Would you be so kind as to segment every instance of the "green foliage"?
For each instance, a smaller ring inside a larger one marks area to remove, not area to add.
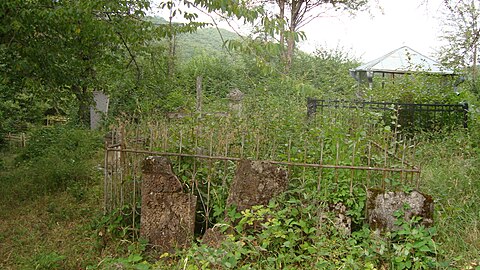
[[[477,59],[477,50],[479,41],[474,37],[479,33],[478,22],[479,11],[478,8],[478,1],[464,1],[466,0],[454,1],[448,0],[443,2],[443,7],[442,32],[440,38],[447,44],[441,48],[439,53],[443,64],[472,74],[474,82],[477,76],[476,71]]]
[[[145,260],[142,254],[146,250],[147,242],[143,240],[138,241],[140,242],[132,243],[128,247],[127,257],[113,258],[106,258],[96,265],[86,267],[87,270],[102,269],[119,269],[117,268],[132,270],[146,270],[151,269],[151,265]]]
[[[73,129],[63,126],[58,126],[54,127],[45,127],[37,129],[31,133],[26,147],[17,158],[17,164],[15,169],[9,174],[5,176],[6,186],[13,181],[17,183],[15,190],[11,190],[9,194],[4,194],[4,199],[30,199],[38,195],[61,191],[69,191],[80,200],[85,196],[83,189],[89,184],[93,183],[97,172],[95,168],[96,163],[92,159],[100,148],[102,144],[100,139],[96,133],[78,129]]]
[[[435,233],[435,228],[425,228],[415,223],[419,220],[414,220],[409,222],[399,219],[395,224],[401,227],[399,230],[387,233],[382,237],[374,234],[365,228],[361,231],[355,232],[353,236],[355,243],[359,244],[362,249],[363,256],[365,256],[367,264],[379,267],[388,267],[388,269],[436,269],[445,267],[447,264],[438,260],[441,254],[441,249],[434,239]]]
[[[478,207],[474,202],[480,199],[479,195],[480,183],[478,179],[479,170],[478,166],[473,165],[479,162],[480,137],[474,128],[471,132],[452,132],[445,135],[436,134],[421,138],[425,143],[419,149],[419,160],[422,165],[422,181],[425,190],[429,192],[435,200],[435,213],[437,232],[436,241],[442,243],[446,258],[453,260],[457,268],[462,268],[462,263],[475,261],[480,250],[480,235],[475,224],[479,223]]]
[[[125,205],[114,210],[110,213],[101,217],[92,224],[92,228],[95,230],[94,233],[104,245],[107,241],[115,241],[138,238],[140,225],[140,207],[138,204],[134,210],[130,205]]]
[[[228,53],[224,47],[224,43],[230,40],[237,40],[240,38],[237,34],[221,28],[209,28],[198,29],[195,33],[192,33],[179,34],[177,42],[178,60],[180,63],[188,61],[190,59],[199,55],[208,55],[212,57],[218,56],[219,57],[227,57]]]
[[[181,24],[153,19],[143,20],[149,1],[31,1],[7,0],[0,3],[0,80],[0,134],[26,129],[42,121],[47,110],[78,118],[72,111],[81,105],[88,109],[92,90],[103,90],[111,96],[110,115],[114,118],[127,118],[138,124],[131,130],[150,129],[160,121],[158,115],[165,111],[194,112],[196,76],[203,76],[204,111],[228,111],[227,93],[235,87],[245,93],[242,116],[197,118],[194,114],[169,126],[168,133],[173,134],[166,150],[193,153],[213,151],[218,156],[227,153],[248,158],[311,163],[319,161],[322,154],[324,164],[360,165],[367,155],[366,142],[397,135],[391,125],[398,116],[347,110],[326,111],[309,122],[305,121],[307,97],[354,99],[360,90],[347,71],[358,64],[346,51],[318,49],[313,55],[296,52],[292,67],[285,73],[285,47],[272,41],[280,34],[294,43],[305,37],[302,33],[285,31],[286,20],[265,16],[261,7],[252,9],[243,1],[193,1],[196,5],[252,22],[261,19],[260,31],[250,38],[240,41],[225,31],[219,30],[229,42],[219,41],[217,29],[198,29],[205,26],[195,14],[183,11],[171,1],[163,1],[161,6],[170,11],[172,16],[181,15],[190,22]],[[258,206],[240,213],[224,207],[235,169],[234,162],[196,162],[188,158],[180,158],[173,162],[175,172],[188,189],[194,176],[200,185],[192,192],[200,198],[196,221],[204,226],[217,226],[226,232],[228,238],[217,248],[195,243],[192,248],[173,254],[163,254],[160,261],[151,263],[159,257],[150,255],[143,240],[130,242],[138,237],[140,205],[125,206],[95,220],[80,237],[75,252],[89,256],[81,265],[70,262],[75,255],[52,247],[35,248],[36,255],[25,255],[23,265],[41,269],[84,268],[86,260],[92,269],[162,269],[176,266],[181,269],[383,269],[426,269],[449,267],[438,262],[447,259],[460,268],[475,260],[479,249],[478,220],[477,167],[480,142],[476,124],[478,115],[472,114],[473,127],[468,134],[423,134],[417,149],[422,166],[422,185],[437,199],[435,228],[422,228],[415,217],[412,221],[398,220],[399,229],[380,238],[363,225],[365,202],[366,173],[324,169],[321,176],[318,169],[290,168],[291,190],[265,206]],[[99,193],[86,187],[94,185],[101,157],[96,155],[102,144],[98,134],[66,126],[33,129],[26,148],[19,152],[14,162],[2,157],[0,161],[0,201],[15,204],[63,191],[79,204]],[[440,78],[418,74],[407,76],[365,92],[367,99],[409,102],[445,102],[476,101],[469,88],[454,96],[452,84]],[[326,210],[337,203],[343,204],[354,225],[353,235],[344,235],[334,226],[335,215]],[[39,229],[42,233],[69,219],[72,212],[55,203],[45,203],[45,213],[52,221]],[[208,149],[208,137],[194,139],[192,135],[199,127],[206,134],[223,139],[220,149]],[[347,9],[359,9],[366,1],[335,1]],[[388,177],[388,184],[393,188],[411,190],[394,177]],[[372,165],[383,164],[383,155],[372,153]],[[180,47],[177,59],[170,46],[175,36]],[[0,241],[11,240],[6,232],[0,232]],[[173,138],[182,130],[182,145]],[[372,182],[383,178],[372,171]],[[98,263],[92,263],[92,253],[98,253]],[[227,134],[239,139],[228,144]],[[62,223],[66,231],[71,224]],[[84,241],[96,243],[83,246]],[[223,45],[231,51],[226,54]]]
[[[349,74],[349,70],[359,65],[359,61],[350,55],[348,51],[342,48],[338,48],[331,50],[321,48],[317,48],[313,55],[309,55],[299,52],[297,58],[292,67],[291,76],[296,78],[304,83],[309,83],[315,88],[321,90],[316,93],[315,97],[329,99],[344,99],[348,100],[355,99],[357,93],[356,82]]]
[[[226,233],[228,238],[217,248],[201,245],[196,245],[186,252],[184,261],[188,264],[189,269],[208,269],[214,267],[229,269],[304,269],[310,267],[335,267],[350,265],[341,258],[351,251],[346,243],[348,236],[339,231],[333,224],[334,216],[327,211],[329,203],[320,201],[317,192],[299,189],[290,191],[270,202],[267,206],[255,206],[240,213],[236,212],[234,208],[227,210],[227,224],[217,224],[217,229]],[[363,211],[363,207],[350,211],[349,215],[357,211],[361,217]],[[342,249],[333,251],[331,244]]]
[[[62,269],[63,267],[61,263],[65,260],[66,256],[60,255],[54,252],[50,253],[42,254],[38,254],[34,259],[34,262],[31,264],[35,265],[35,269],[43,270],[56,269]]]
[[[181,77],[179,81],[180,83],[184,84],[184,88],[189,89],[189,94],[194,95],[195,93],[196,80],[197,76],[203,76],[202,84],[203,92],[205,96],[213,99],[224,98],[232,88],[239,84],[237,82],[241,77],[241,69],[226,57],[213,57],[206,54],[201,54],[194,57],[181,68],[180,75]]]
[[[400,226],[400,229],[392,232],[391,237],[392,245],[394,253],[393,264],[396,269],[431,269],[439,266],[436,259],[438,248],[433,238],[436,234],[436,228],[427,228],[418,225],[420,221],[420,217],[414,217],[408,222],[402,219],[403,211],[400,211],[394,215],[398,218],[394,225]]]
[[[268,206],[256,206],[239,214],[234,211],[229,211],[230,220],[234,220],[231,227],[219,224],[219,230],[227,232],[227,239],[217,248],[201,245],[196,245],[186,252],[184,261],[189,269],[208,269],[212,268],[233,269],[306,269],[311,267],[329,269],[344,267],[350,269],[379,269],[386,266],[390,269],[432,269],[440,266],[437,259],[439,248],[433,239],[435,235],[435,229],[418,226],[418,218],[409,222],[399,219],[396,224],[400,229],[381,237],[377,236],[366,227],[354,233],[350,236],[343,234],[332,224],[333,217],[321,209],[326,205],[316,205],[315,201],[290,198],[271,201]]]
[[[140,0],[127,2],[111,1],[45,1],[41,0],[27,1],[8,0],[2,2],[2,10],[6,15],[0,17],[2,21],[0,48],[0,58],[6,60],[2,81],[9,85],[13,85],[28,95],[33,92],[47,100],[50,107],[54,107],[65,98],[76,103],[79,113],[78,118],[83,121],[88,121],[86,114],[93,89],[102,89],[107,82],[98,81],[97,74],[102,73],[106,67],[124,70],[123,64],[127,61],[132,61],[136,64],[133,48],[137,47],[149,38],[148,28],[150,24],[138,19],[143,17],[145,9],[149,8],[149,1]],[[30,80],[41,86],[36,89],[29,85]],[[137,64],[135,72],[139,72]]]
[[[398,210],[394,215],[397,219],[395,224],[398,228],[391,232],[387,232],[381,235],[371,231],[365,227],[363,229],[353,233],[353,238],[356,243],[360,245],[368,263],[380,267],[386,267],[389,269],[438,269],[447,265],[446,263],[440,262],[440,258],[443,254],[441,247],[435,240],[436,235],[436,227],[427,228],[420,225],[421,217],[413,217],[410,221],[403,220],[404,214],[403,210]]]
[[[437,103],[456,104],[462,101],[460,97],[454,92],[454,85],[455,79],[451,77],[439,76],[417,73],[419,74],[398,75],[394,78],[386,78],[376,77],[373,79],[374,83],[373,89],[366,90],[366,98],[370,100],[406,103]]]

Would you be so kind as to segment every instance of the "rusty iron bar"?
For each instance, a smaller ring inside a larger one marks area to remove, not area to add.
[[[371,171],[401,172],[416,173],[422,172],[418,169],[396,168],[384,168],[374,167],[360,166],[338,165],[319,164],[311,163],[285,162],[287,161],[262,160],[264,162],[277,165],[294,166],[300,166],[317,168],[338,169],[364,170]],[[242,158],[231,157],[217,156],[212,156],[196,154],[184,154],[165,152],[158,152],[145,150],[127,149],[107,149],[107,151],[144,154],[152,155],[165,156],[173,156],[190,157],[204,159],[220,160],[233,161],[241,161]]]
[[[336,147],[336,152],[335,169],[335,181],[336,185],[335,190],[336,191],[338,187],[338,179],[339,175],[338,174],[338,170],[336,170],[340,167],[337,167],[339,163],[339,143],[337,140]]]
[[[307,142],[305,139],[304,144],[304,158],[303,162],[306,163],[307,163],[307,152],[308,148],[307,146]],[[306,174],[306,167],[303,167],[302,176],[302,188],[305,184]]]
[[[387,154],[391,157],[397,160],[397,161],[404,162],[402,163],[412,168],[417,168],[417,167],[406,160],[401,160],[403,159],[398,157],[394,154],[392,154],[387,151]],[[384,147],[383,147],[377,143],[373,141],[369,141],[369,142],[380,150],[385,150]]]
[[[317,186],[317,191],[320,192],[321,188],[322,172],[322,167],[320,167],[319,170],[319,176]],[[322,139],[321,144],[320,161],[320,163],[318,164],[322,165],[323,163],[323,156],[324,146],[324,142]]]
[[[204,207],[205,211],[205,229],[208,229],[209,225],[209,217],[211,209],[210,206],[211,180],[213,172],[212,165],[212,160],[208,160],[208,164],[207,185],[207,191],[206,206]],[[209,148],[209,155],[212,156],[213,154],[213,133],[214,132],[210,133]]]
[[[355,176],[355,170],[351,170],[350,188],[350,195],[353,195],[353,180]],[[356,143],[353,144],[352,162],[351,166],[354,166],[355,159],[356,147]]]
[[[132,205],[132,224],[136,224],[136,202],[137,198],[136,193],[136,187],[137,189],[136,180],[137,182],[136,175],[137,170],[136,165],[137,167],[136,162],[133,162],[134,169],[133,178],[133,188]],[[135,241],[136,234],[134,231],[133,236],[133,240]],[[139,154],[135,153],[135,157]]]
[[[227,169],[228,167],[227,160],[225,160],[223,161],[224,169],[224,173],[222,177],[222,188],[226,188],[227,174]],[[229,147],[228,137],[225,141],[225,148],[224,155],[227,156],[228,156],[228,151]]]
[[[291,148],[292,140],[293,139],[289,138],[288,145],[288,154],[287,152],[288,157],[287,158],[289,164],[291,161]],[[287,176],[290,177],[291,173],[291,168],[292,167],[288,166],[287,171]]]
[[[402,168],[405,164],[405,156],[406,146],[406,142],[404,138],[403,142],[402,157],[401,159],[402,165],[401,164]],[[404,178],[404,174],[405,173],[401,172],[400,177],[400,182],[403,182],[404,181],[403,176]],[[406,180],[405,181],[406,183]]]
[[[368,145],[368,149],[367,166],[370,167],[372,166],[370,166],[371,164],[372,155],[371,150],[371,141]],[[367,174],[366,185],[369,185],[370,183],[371,175],[371,171],[367,171]]]
[[[123,144],[119,143],[115,143],[117,144],[107,145],[107,148],[112,148],[119,147]]]
[[[107,212],[108,198],[107,199],[108,193],[108,153],[109,153],[107,144],[109,143],[107,142],[104,143],[105,147],[104,160],[104,201],[104,210],[103,208],[104,216]]]
[[[387,167],[388,151],[388,140],[387,135],[385,135],[384,140],[385,144],[384,153],[384,167]],[[386,188],[385,183],[387,178],[387,174],[386,171],[381,171],[383,172],[382,185],[382,189],[386,190],[384,189]]]

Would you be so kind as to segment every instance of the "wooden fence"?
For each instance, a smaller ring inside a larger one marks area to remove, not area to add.
[[[26,146],[27,138],[26,134],[22,132],[22,133],[17,134],[13,134],[9,133],[4,137],[6,141],[17,144],[17,145],[21,147],[25,147]]]

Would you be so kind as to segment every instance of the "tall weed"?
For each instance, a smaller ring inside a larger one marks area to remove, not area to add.
[[[56,127],[42,127],[35,130],[30,134],[30,139],[25,147],[17,157],[14,163],[14,168],[9,168],[8,173],[1,175],[5,189],[2,189],[3,197],[18,200],[24,200],[33,198],[39,195],[47,194],[59,191],[71,191],[74,196],[81,200],[83,196],[83,187],[91,183],[95,178],[96,171],[95,166],[97,164],[94,158],[99,149],[101,149],[101,140],[98,134],[85,130],[61,126]]]
[[[480,219],[480,208],[477,203],[480,199],[480,180],[478,176],[480,172],[478,165],[480,160],[477,135],[463,131],[446,134],[437,134],[426,139],[419,149],[419,157],[422,164],[422,187],[435,198],[435,220],[438,231],[437,241],[442,242],[447,253],[447,257],[460,264],[477,260],[480,253],[480,233],[479,229]]]

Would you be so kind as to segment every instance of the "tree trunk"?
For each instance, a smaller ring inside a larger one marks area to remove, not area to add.
[[[280,47],[281,56],[282,60],[286,63],[285,46],[285,0],[277,0],[277,3],[280,9],[279,15],[279,19],[282,20],[282,24],[281,25],[279,41]]]
[[[85,127],[88,127],[90,122],[90,115],[91,95],[88,94],[88,88],[85,86],[81,87],[78,85],[73,85],[72,88],[73,92],[74,92],[78,102],[78,118],[79,124],[80,124]]]
[[[301,6],[304,4],[304,0],[293,0],[291,4],[291,11],[290,18],[289,33],[287,37],[287,45],[286,60],[286,64],[285,71],[288,73],[290,70],[293,63],[293,58],[295,47],[295,33],[297,30],[297,26],[299,18],[298,19]]]
[[[293,34],[293,32],[291,32],[287,39],[287,43],[286,60],[286,69],[285,67],[286,72],[289,72],[291,67],[293,63],[293,57],[295,46],[295,40]]]
[[[477,59],[478,49],[477,45],[479,41],[474,38],[473,43],[473,56],[472,75],[473,89],[472,89],[474,93],[477,93]],[[476,16],[474,16],[473,23],[473,29],[474,33],[478,33],[477,24],[477,20]],[[473,8],[474,11],[476,12],[475,2],[476,1],[472,0],[471,4]]]
[[[176,37],[177,36],[173,35],[172,36],[169,40],[169,48],[168,67],[168,76],[171,77],[174,75],[175,69],[175,64],[176,46]]]
[[[169,28],[171,32],[171,35],[169,39],[169,47],[168,68],[167,73],[168,71],[168,77],[172,77],[174,73],[175,66],[175,62],[176,34],[174,29],[173,20],[173,6],[170,10],[169,23]]]

